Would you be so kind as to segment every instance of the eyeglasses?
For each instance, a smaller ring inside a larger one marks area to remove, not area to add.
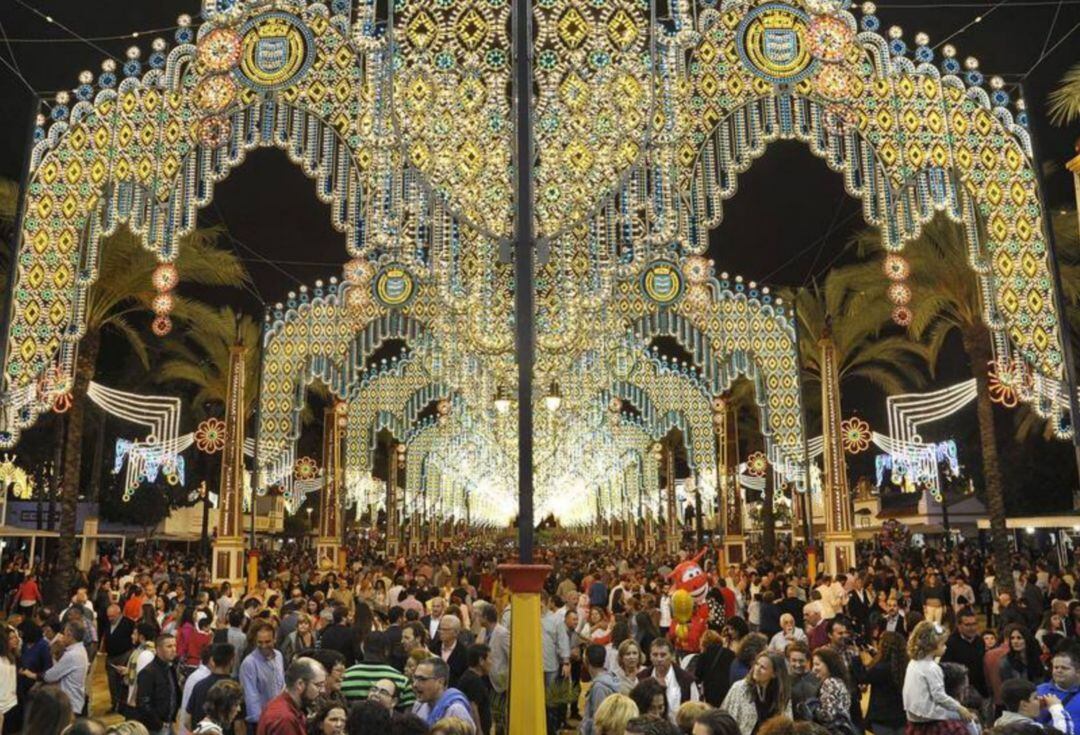
[[[393,699],[396,696],[395,693],[388,690],[384,688],[378,687],[372,687],[369,692],[369,698],[378,696],[385,697],[389,699]]]
[[[437,678],[433,676],[426,676],[413,673],[412,680],[415,682],[424,682],[431,681]]]

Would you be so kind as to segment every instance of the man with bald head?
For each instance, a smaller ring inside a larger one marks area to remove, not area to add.
[[[446,614],[440,618],[437,638],[432,642],[431,649],[435,656],[442,658],[447,664],[449,668],[449,687],[456,687],[458,680],[468,667],[467,655],[464,646],[460,644],[458,640],[462,626],[460,619],[456,615]]]
[[[119,712],[120,704],[126,701],[124,677],[115,667],[126,667],[130,653],[134,646],[133,637],[134,622],[122,614],[121,608],[116,604],[110,604],[107,609],[106,616],[107,620],[102,643],[107,662],[106,670],[111,702],[111,712]]]

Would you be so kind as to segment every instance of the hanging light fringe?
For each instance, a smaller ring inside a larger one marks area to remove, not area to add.
[[[181,402],[179,398],[164,396],[149,396],[124,392],[109,388],[95,382],[91,382],[86,395],[97,405],[111,415],[148,427],[151,433],[147,438],[153,444],[158,444],[169,447],[176,444],[178,438]]]

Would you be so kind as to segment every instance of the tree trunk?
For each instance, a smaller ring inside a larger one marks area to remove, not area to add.
[[[976,403],[988,510],[990,518],[991,545],[994,562],[995,584],[1012,586],[1012,571],[1009,533],[1006,527],[1006,511],[1004,497],[1004,482],[1000,467],[996,438],[994,413],[989,391],[989,364],[992,359],[990,336],[986,326],[978,325],[964,330],[962,337],[965,350],[970,360],[977,387]]]
[[[106,432],[108,416],[107,412],[101,411],[101,418],[96,441],[92,475],[90,479],[90,490],[89,499],[93,502],[99,503],[98,516],[100,516],[100,496],[102,468],[104,456]]]
[[[762,550],[766,558],[771,558],[775,551],[776,536],[775,525],[775,509],[773,497],[773,485],[771,478],[771,468],[766,474],[766,482],[762,498],[762,506],[760,515],[762,527]]]
[[[84,422],[88,387],[94,375],[100,344],[100,332],[89,330],[80,343],[75,369],[71,408],[67,414],[67,427],[61,488],[60,519],[57,561],[51,592],[51,600],[57,604],[67,599],[75,574],[75,541],[77,505],[79,496]]]

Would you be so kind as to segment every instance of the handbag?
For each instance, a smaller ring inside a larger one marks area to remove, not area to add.
[[[797,720],[810,721],[825,727],[831,735],[862,735],[861,731],[855,726],[848,713],[843,713],[830,719],[823,716],[820,699],[813,698],[800,703],[794,713]]]

